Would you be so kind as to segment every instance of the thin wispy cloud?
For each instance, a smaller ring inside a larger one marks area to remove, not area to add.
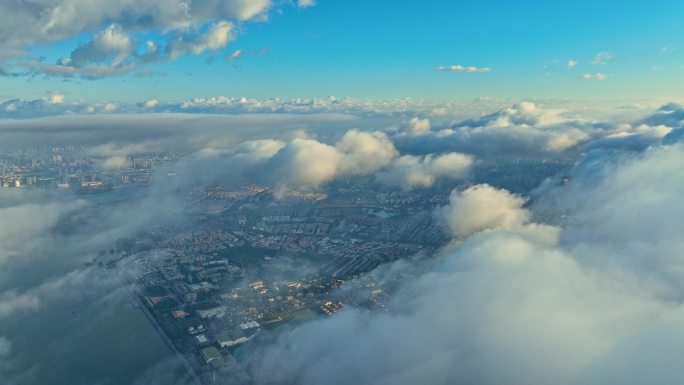
[[[440,66],[436,69],[441,72],[453,72],[474,73],[485,73],[490,72],[490,68],[488,67],[465,66],[461,65],[453,65],[449,66]]]
[[[310,7],[316,5],[316,0],[297,0],[297,5],[302,8]]]
[[[608,77],[606,74],[602,73],[598,72],[600,73],[586,73],[579,76],[580,79],[587,80],[604,80]]]
[[[658,51],[662,54],[668,54],[673,52],[677,50],[679,48],[676,46],[672,45],[668,45],[663,47]]]
[[[228,55],[226,59],[229,61],[233,61],[239,59],[241,56],[242,58],[243,53],[242,49],[237,49]]]
[[[611,53],[607,51],[602,51],[597,53],[592,61],[592,64],[597,65],[604,65],[614,59],[614,55]]]

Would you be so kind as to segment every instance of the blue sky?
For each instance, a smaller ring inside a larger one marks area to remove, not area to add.
[[[267,9],[268,21],[248,20],[240,24],[236,39],[224,47],[144,66],[146,74],[133,73],[90,80],[80,78],[38,74],[16,77],[0,77],[0,96],[5,97],[37,98],[53,91],[63,91],[69,99],[136,101],[149,99],[174,100],[219,95],[264,98],[324,97],[329,95],[376,99],[387,98],[467,99],[482,96],[521,98],[556,98],[603,99],[657,97],[681,97],[684,84],[684,28],[684,3],[672,1],[493,1],[403,1],[319,0],[315,6],[303,8],[280,4]],[[5,64],[20,72],[22,60],[44,56],[49,63],[68,56],[70,51],[91,39],[95,30],[85,30],[78,34],[47,43],[26,46],[30,52]],[[487,67],[491,71],[484,73],[439,72],[436,67],[452,65]],[[160,30],[130,33],[138,46],[148,39],[156,40],[164,36]],[[603,64],[592,64],[599,51],[611,58]],[[230,63],[225,56],[239,48],[243,56]],[[566,68],[569,60],[578,61],[573,69]],[[585,73],[592,79],[580,79]]]

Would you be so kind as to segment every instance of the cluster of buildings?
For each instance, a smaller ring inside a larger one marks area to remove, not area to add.
[[[138,281],[143,302],[180,354],[184,356],[201,378],[214,378],[215,373],[231,372],[234,378],[243,378],[248,371],[236,357],[262,338],[266,338],[283,325],[320,316],[333,316],[348,306],[362,306],[382,310],[389,299],[388,289],[372,272],[376,267],[399,259],[428,254],[447,239],[442,229],[435,226],[431,218],[434,203],[408,193],[376,192],[371,188],[332,188],[323,195],[294,194],[276,198],[269,189],[252,186],[229,190],[214,185],[195,189],[187,195],[187,221],[154,237],[157,241],[148,252],[136,254],[136,263],[140,268]]]
[[[0,154],[0,188],[28,188],[70,190],[74,190],[86,193],[103,192],[113,188],[148,184],[151,180],[153,171],[176,159],[176,154],[172,152],[140,154],[116,157],[116,162],[108,162],[108,158],[100,156],[81,146],[66,145],[47,148],[28,148]]]
[[[372,179],[358,178],[331,183],[323,192],[292,192],[277,195],[267,186],[247,185],[236,188],[224,188],[220,185],[194,186],[185,192],[184,221],[155,230],[143,240],[132,239],[120,245],[146,245],[144,249],[130,252],[140,270],[137,280],[141,302],[189,369],[204,383],[249,383],[250,371],[245,358],[262,341],[273,337],[280,327],[316,317],[334,316],[348,307],[360,307],[375,311],[385,311],[394,291],[407,279],[417,273],[410,269],[384,274],[377,273],[383,265],[396,261],[428,258],[449,241],[448,233],[434,218],[434,209],[447,204],[452,189],[468,187],[456,181],[439,181],[429,190],[399,191],[377,185]],[[473,183],[486,182],[490,175],[510,174],[505,180],[513,186],[525,186],[540,174],[527,175],[525,171],[534,168],[535,163],[493,161],[479,163],[473,173]],[[563,160],[555,162],[538,161],[549,175],[566,166]]]

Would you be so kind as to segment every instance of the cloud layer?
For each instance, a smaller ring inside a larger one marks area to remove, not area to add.
[[[680,171],[684,148],[679,144],[669,148],[655,148],[635,157],[603,158],[598,164],[590,162],[575,169],[572,186],[559,186],[555,203],[545,209],[558,210],[561,228],[530,222],[534,213],[523,207],[523,199],[489,186],[478,186],[453,194],[450,204],[438,214],[448,223],[453,235],[466,240],[447,250],[431,271],[414,281],[397,298],[390,312],[375,314],[354,310],[281,333],[280,340],[264,349],[256,383],[325,383],[432,384],[476,383],[497,385],[539,383],[570,384],[640,384],[652,381],[674,385],[684,380],[684,371],[674,358],[684,347],[681,271],[682,237],[673,225],[683,214],[679,196],[684,190]],[[596,180],[597,171],[606,178]]]
[[[438,255],[413,265],[405,261],[391,269],[428,272],[407,283],[386,312],[374,313],[351,309],[335,317],[286,330],[258,356],[256,383],[341,384],[356,383],[399,384],[430,383],[543,384],[679,384],[684,377],[677,358],[684,345],[682,265],[684,242],[681,233],[684,149],[679,142],[684,124],[684,107],[671,102],[655,110],[629,110],[627,119],[586,116],[586,105],[572,110],[534,102],[469,104],[464,117],[455,104],[434,104],[415,101],[289,100],[206,99],[173,103],[154,101],[118,106],[120,113],[0,121],[0,148],[13,149],[40,144],[48,146],[75,143],[103,169],[120,168],[131,154],[177,149],[184,156],[177,164],[177,181],[150,185],[149,196],[101,206],[89,201],[28,190],[6,190],[0,198],[0,377],[8,360],[23,383],[38,383],[43,372],[13,358],[26,356],[28,342],[16,330],[28,321],[37,330],[41,316],[62,314],[87,301],[101,323],[117,315],[105,312],[121,297],[119,276],[84,267],[96,251],[110,248],[115,240],[157,221],[161,212],[176,220],[181,206],[172,193],[180,186],[253,179],[285,189],[319,189],[340,178],[364,177],[395,189],[429,188],[439,179],[466,179],[486,156],[505,157],[514,164],[523,157],[540,157],[538,165],[555,156],[579,163],[523,197],[494,185],[461,185],[433,215],[454,240]],[[59,336],[38,340],[40,357],[59,356],[73,340],[89,333],[66,322],[55,322]],[[19,109],[75,108],[61,93],[54,93],[32,105],[16,103]],[[301,113],[227,116],[218,111],[285,111]],[[164,113],[131,114],[127,112],[172,110],[214,112],[210,114]],[[66,219],[80,223],[73,232],[56,231]],[[329,113],[353,110],[357,115]]]

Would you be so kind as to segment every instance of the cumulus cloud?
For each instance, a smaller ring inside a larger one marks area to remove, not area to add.
[[[281,183],[289,185],[316,187],[339,176],[360,175],[368,175],[388,165],[398,154],[394,146],[387,136],[381,132],[363,132],[356,130],[349,130],[334,146],[308,138],[296,138],[289,143],[272,158],[271,163],[282,175]]]
[[[188,34],[179,36],[174,40],[170,42],[168,47],[170,59],[174,60],[180,56],[188,54],[198,55],[208,50],[217,50],[225,47],[228,43],[234,39],[233,23],[223,21],[212,24],[204,33],[193,36]]]
[[[155,107],[159,104],[159,101],[156,99],[149,99],[151,100],[147,100],[144,104],[144,107],[148,109],[151,109]]]
[[[507,127],[515,125],[524,126],[547,126],[564,122],[566,120],[561,116],[562,110],[545,109],[541,106],[535,103],[525,101],[481,118],[465,121],[464,125],[472,127],[482,126],[489,127]]]
[[[458,121],[445,128],[429,131],[421,135],[407,135],[401,132],[393,138],[401,150],[420,149],[423,153],[453,151],[469,153],[479,157],[496,156],[503,154],[530,155],[565,151],[591,138],[598,130],[591,122],[580,119],[566,117],[563,109],[545,108],[539,104],[531,102],[522,102],[476,118]]]
[[[454,72],[475,73],[483,73],[490,72],[490,68],[488,67],[465,66],[459,65],[453,65],[451,66],[441,66],[437,67],[437,71],[444,72]]]
[[[343,173],[358,173],[365,174],[374,172],[387,165],[397,157],[398,153],[393,144],[384,132],[363,132],[356,130],[351,130],[346,132],[342,138],[336,143],[336,147],[343,155],[340,165],[340,171]]]
[[[33,69],[50,74],[66,76],[79,75],[90,78],[124,74],[137,69],[139,64],[167,60],[174,60],[183,55],[199,55],[207,51],[215,51],[225,48],[235,37],[233,23],[226,21],[220,21],[208,25],[204,31],[177,32],[166,43],[165,51],[160,51],[156,43],[152,41],[146,41],[147,52],[139,53],[134,48],[134,44],[130,36],[123,31],[121,26],[113,24],[93,36],[92,40],[77,47],[68,58],[61,59],[55,64],[33,61],[28,64]]]
[[[11,61],[12,65],[26,68],[30,71],[63,76],[81,76],[91,78],[125,74],[134,71],[142,72],[145,64],[157,61],[172,60],[185,54],[198,55],[208,51],[222,49],[235,38],[235,23],[241,24],[247,21],[264,21],[273,6],[272,0],[229,0],[188,2],[179,0],[154,1],[150,0],[109,2],[99,1],[68,0],[60,2],[50,1],[41,1],[29,3],[0,3],[0,13],[14,15],[0,25],[0,40],[3,45],[0,61],[24,57],[25,60]],[[90,39],[73,50],[69,56],[52,63],[27,57],[30,48],[37,45],[49,44],[90,33]],[[140,40],[151,33],[158,33],[154,39]],[[143,43],[147,51],[139,51],[137,47]]]
[[[106,22],[120,25],[128,30],[147,30],[151,29],[170,30],[184,28],[214,20],[249,20],[264,14],[272,5],[269,0],[225,0],[208,2],[202,1],[189,4],[178,0],[149,1],[145,0],[136,2],[124,1],[115,3],[103,1],[85,3],[80,0],[70,0],[59,4],[45,1],[31,5],[4,4],[5,14],[12,14],[16,17],[4,23],[0,35],[10,47],[21,49],[30,44],[54,42],[88,30],[92,30]]]
[[[49,102],[52,104],[61,104],[65,102],[65,96],[63,93],[57,92],[55,92],[51,94],[49,98]]]
[[[461,179],[467,176],[474,161],[471,156],[459,153],[447,153],[440,155],[429,155],[421,156],[405,155],[400,157],[385,170],[378,174],[378,179],[383,182],[390,185],[399,186],[406,189],[431,187],[439,177],[444,177],[454,179]]]
[[[93,63],[109,62],[113,66],[117,66],[123,63],[132,53],[132,43],[130,37],[121,31],[121,27],[117,25],[111,25],[101,32],[95,34],[92,41],[76,48],[71,54],[70,58],[59,64],[80,67]]]
[[[302,138],[296,138],[283,149],[278,155],[275,162],[283,165],[284,176],[284,180],[295,185],[310,185],[316,187],[322,183],[331,180],[336,176],[342,155],[337,151],[335,147],[312,139]]]
[[[597,131],[595,130],[589,129],[585,131],[578,128],[569,128],[563,131],[552,133],[545,144],[545,150],[553,152],[560,152],[566,150],[571,149],[581,143],[586,141],[591,137],[592,131]]]
[[[293,188],[316,189],[327,183],[339,178],[358,176],[376,175],[378,181],[394,186],[400,186],[407,189],[432,186],[437,179],[441,177],[459,179],[466,177],[474,160],[471,156],[458,153],[430,154],[418,156],[409,155],[401,156],[388,136],[384,132],[353,129],[346,131],[332,144],[315,139],[302,132],[289,139],[256,139],[215,147],[207,147],[197,152],[194,161],[229,162],[232,172],[258,175],[259,182],[276,185],[278,192]],[[98,146],[103,150],[110,147]]]
[[[417,117],[413,117],[409,123],[408,130],[410,134],[418,135],[426,133],[430,131],[431,127],[430,120],[427,118],[421,119]]]
[[[567,61],[566,66],[568,69],[572,69],[576,67],[578,65],[578,61],[576,60],[571,59]]]
[[[526,200],[522,197],[512,194],[505,190],[495,188],[486,184],[471,187],[463,191],[452,191],[450,198],[450,204],[437,211],[437,216],[447,224],[454,238],[464,238],[481,231],[493,229],[518,229],[529,221],[529,213],[523,206]]]
[[[281,333],[277,340],[262,350],[255,382],[317,384],[323,379],[330,384],[364,383],[383,384],[440,384],[471,383],[499,385],[536,384],[641,384],[650,382],[677,384],[684,380],[684,371],[675,358],[684,345],[681,273],[682,238],[677,225],[683,213],[681,166],[684,150],[681,145],[653,148],[640,156],[586,162],[573,172],[573,183],[558,188],[558,201],[552,205],[562,228],[532,223],[533,213],[523,206],[524,199],[484,185],[453,195],[450,205],[441,213],[455,236],[466,239],[455,248],[447,250],[430,272],[416,279],[398,294],[389,310],[378,315],[351,309],[334,318],[316,321]]]

